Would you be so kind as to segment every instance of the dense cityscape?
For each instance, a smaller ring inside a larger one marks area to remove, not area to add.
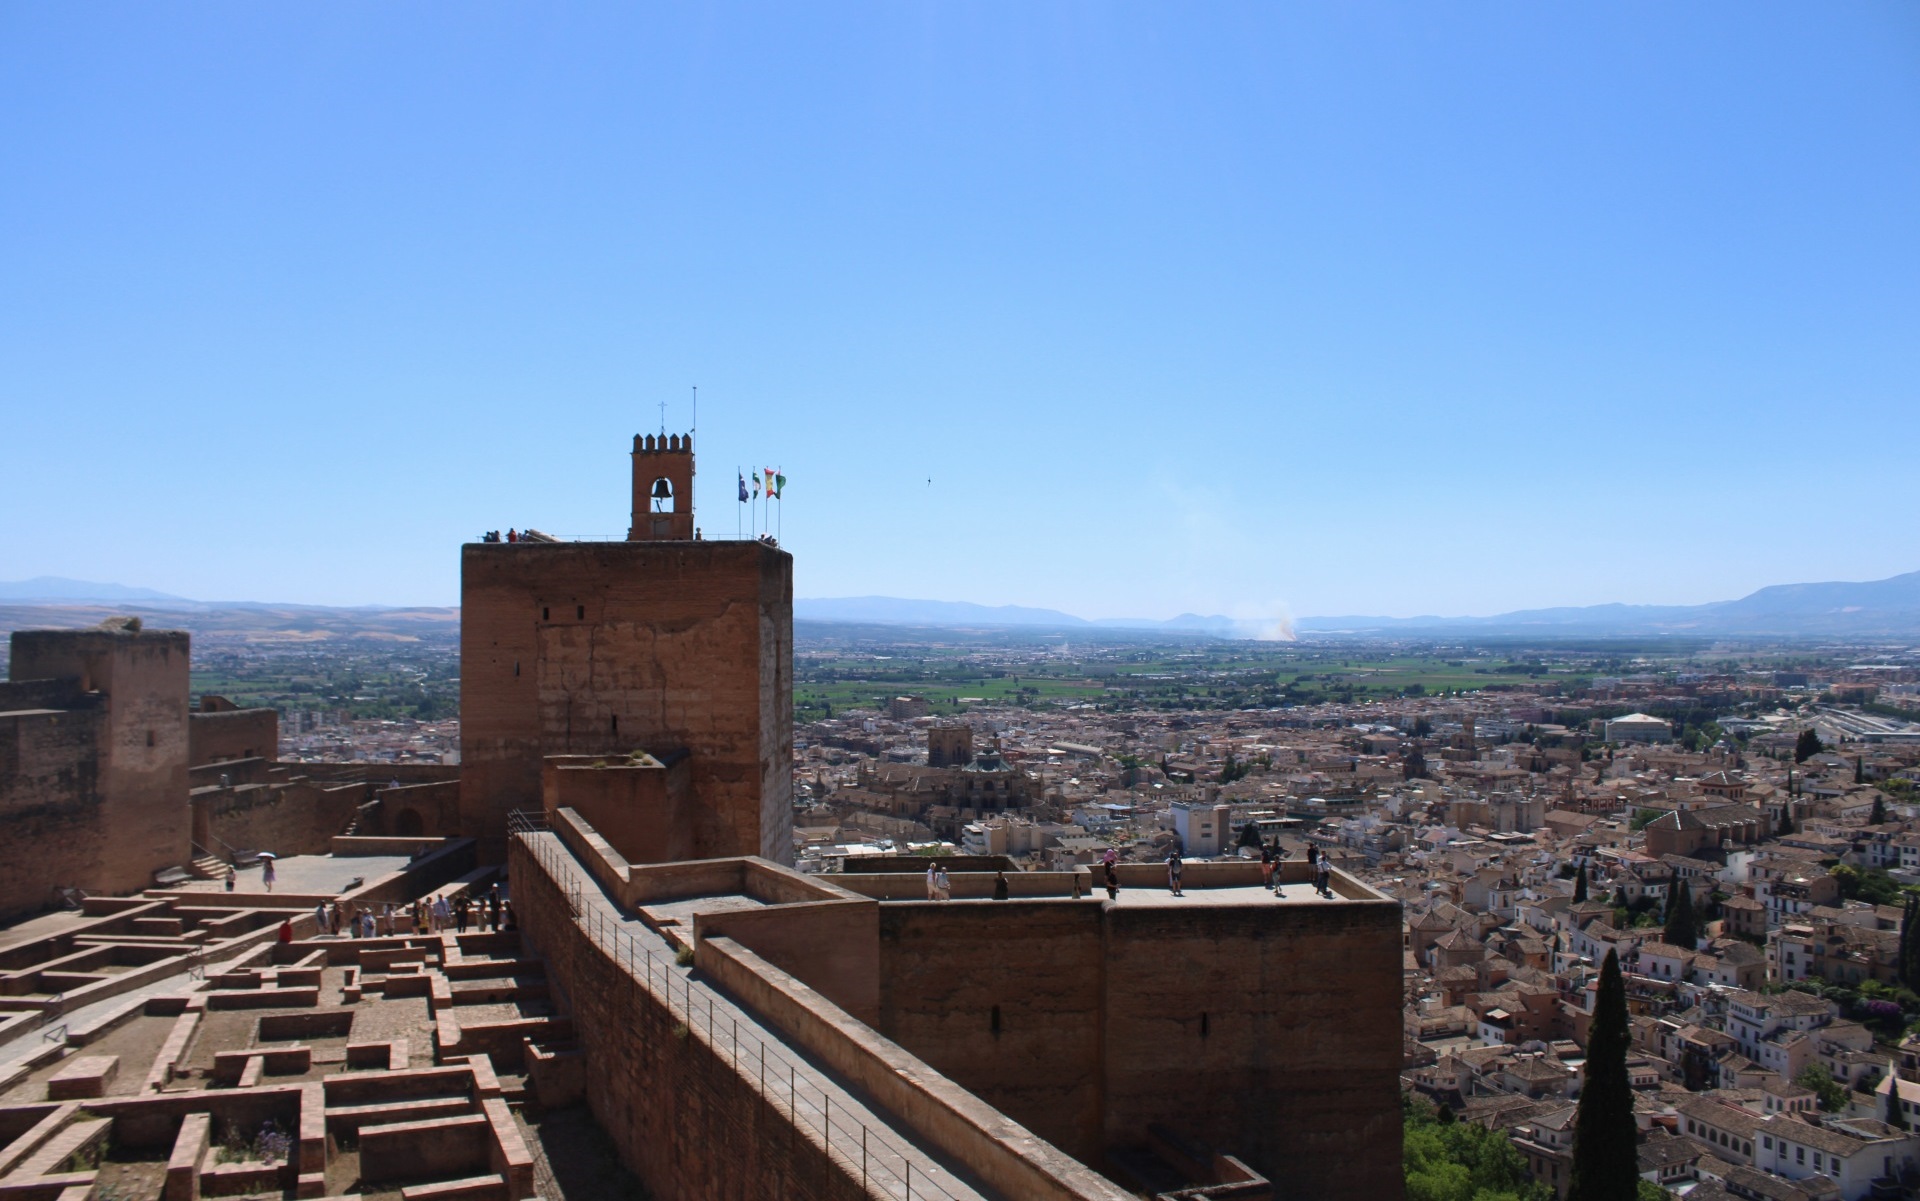
[[[804,872],[877,871],[888,857],[946,857],[1041,872],[1120,862],[1321,856],[1404,905],[1405,1086],[1412,1143],[1440,1109],[1507,1137],[1523,1180],[1563,1195],[1600,962],[1613,952],[1625,976],[1641,1178],[1683,1192],[1705,1181],[1738,1197],[1856,1197],[1920,1100],[1920,981],[1908,952],[1909,896],[1920,892],[1920,651],[1884,645],[1490,644],[1330,640],[1277,643],[982,630],[912,631],[802,624],[795,645],[794,851]],[[281,711],[282,758],[404,764],[457,762],[457,663],[448,644],[400,652],[226,645],[196,663],[195,685]]]

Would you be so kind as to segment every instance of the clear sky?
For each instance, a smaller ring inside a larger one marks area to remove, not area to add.
[[[1548,604],[1708,601],[1780,581],[1876,578],[1920,567],[1920,7],[1910,3],[1207,3],[687,4],[5,3],[0,26],[0,580],[52,574],[146,586],[204,599],[456,604],[459,542],[491,527],[608,534],[625,529],[631,434],[688,423],[690,386],[699,384],[700,524],[731,534],[735,468],[780,465],[791,479],[783,523],[801,597],[879,594],[1056,607],[1087,616],[1481,613]]]

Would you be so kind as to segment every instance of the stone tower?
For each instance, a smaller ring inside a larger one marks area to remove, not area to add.
[[[686,541],[694,539],[693,496],[694,463],[691,433],[684,435],[635,435],[632,452],[633,498],[628,541]]]
[[[974,760],[971,726],[966,724],[937,725],[928,729],[928,764],[934,767],[963,767]]]
[[[633,454],[634,524],[624,542],[482,542],[462,548],[460,828],[455,833],[480,838],[483,857],[504,855],[508,812],[542,809],[542,766],[546,756],[628,756],[641,750],[685,773],[684,802],[676,811],[674,839],[664,840],[656,853],[708,858],[751,854],[791,863],[792,651],[792,557],[779,548],[754,540],[693,540],[691,438],[636,438]]]

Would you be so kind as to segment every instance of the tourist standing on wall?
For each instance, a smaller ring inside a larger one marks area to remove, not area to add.
[[[1169,888],[1171,894],[1175,896],[1183,896],[1181,885],[1182,860],[1177,849],[1170,853],[1167,860]]]
[[[943,865],[935,864],[937,900],[946,901],[951,900],[951,888],[950,879]]]
[[[446,898],[443,894],[434,901],[434,917],[436,930],[444,932],[452,926],[452,915]]]
[[[316,925],[316,934],[321,935],[330,933],[328,916],[325,902],[321,902],[316,905],[315,911]]]
[[[996,875],[993,897],[997,900],[1008,900],[1010,895],[1010,888],[1003,871],[999,871]]]
[[[939,900],[938,875],[938,863],[931,863],[927,870],[926,887],[928,900]]]
[[[276,879],[275,860],[271,857],[263,859],[262,880],[267,892],[271,893]]]
[[[500,930],[500,924],[502,900],[498,884],[494,884],[491,889],[488,902],[491,928],[496,931]]]
[[[1271,890],[1274,885],[1276,866],[1273,848],[1269,845],[1263,842],[1261,850],[1261,861],[1263,877],[1263,887]]]
[[[1105,886],[1110,900],[1116,900],[1119,887],[1116,865],[1112,858],[1108,858],[1103,865],[1104,871]]]

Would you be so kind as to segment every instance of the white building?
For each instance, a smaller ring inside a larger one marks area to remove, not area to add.
[[[1231,807],[1223,804],[1175,802],[1169,808],[1175,834],[1179,837],[1183,855],[1194,857],[1216,857],[1224,851],[1229,833]]]

